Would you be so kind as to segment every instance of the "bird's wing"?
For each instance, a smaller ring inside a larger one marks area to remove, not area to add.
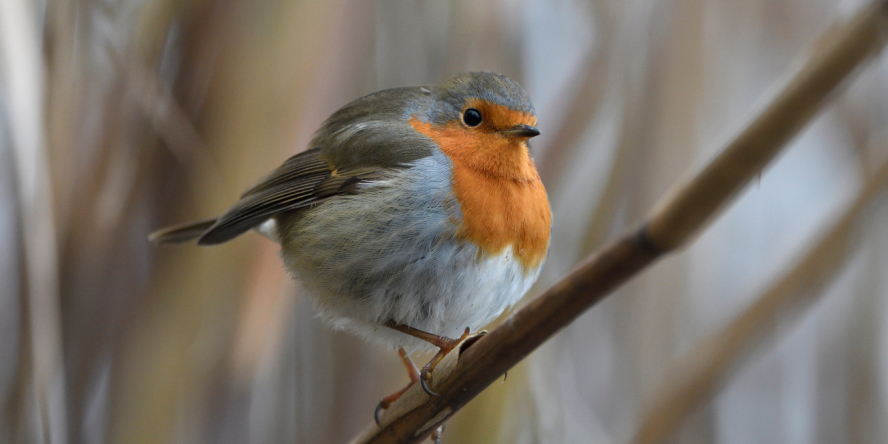
[[[215,223],[200,236],[197,244],[208,245],[223,243],[259,225],[275,214],[308,206],[334,195],[355,192],[359,183],[374,178],[377,167],[355,167],[332,170],[329,164],[319,157],[320,149],[312,149],[289,158],[279,167],[246,191],[236,203],[217,219]]]
[[[324,123],[311,143],[312,149],[292,157],[244,193],[239,201],[220,217],[198,240],[199,244],[216,244],[225,242],[260,224],[275,214],[309,206],[334,195],[359,192],[357,184],[376,179],[387,170],[406,167],[415,161],[432,154],[434,143],[411,126],[403,114],[418,98],[425,100],[426,96],[417,88],[401,88],[375,93],[354,101],[338,110]]]

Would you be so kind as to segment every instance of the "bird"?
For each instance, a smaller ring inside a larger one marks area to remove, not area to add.
[[[478,331],[516,303],[538,278],[549,249],[552,216],[547,194],[532,157],[530,139],[540,134],[535,110],[523,87],[504,75],[488,72],[461,73],[435,85],[382,90],[352,101],[332,114],[320,127],[304,152],[294,155],[247,190],[227,211],[215,218],[168,227],[152,233],[148,238],[159,245],[195,241],[199,245],[219,245],[253,229],[280,244],[280,254],[287,270],[303,286],[321,318],[336,328],[397,349],[410,375],[411,384],[384,399],[377,408],[376,417],[418,379],[430,395],[436,395],[426,385],[439,361],[472,331]],[[419,375],[406,350],[431,351],[439,350]]]

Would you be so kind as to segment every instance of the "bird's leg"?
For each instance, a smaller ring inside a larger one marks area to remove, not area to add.
[[[428,387],[426,382],[431,379],[432,372],[441,360],[460,343],[469,336],[470,329],[467,326],[461,338],[453,339],[432,334],[404,325],[396,323],[393,321],[388,321],[384,325],[388,327],[430,343],[440,349],[432,360],[422,368],[420,381],[423,388],[430,396],[438,396],[438,394],[431,391]]]
[[[381,427],[380,422],[380,417],[381,411],[389,408],[391,404],[401,397],[413,384],[420,380],[420,374],[418,370],[411,359],[407,354],[403,347],[398,348],[398,353],[402,360],[403,364],[407,370],[410,381],[404,388],[387,396],[380,401],[375,410],[374,417],[377,424]]]
[[[419,371],[415,365],[412,360],[407,354],[404,348],[400,347],[398,350],[398,353],[401,358],[412,384],[418,381],[420,377]]]

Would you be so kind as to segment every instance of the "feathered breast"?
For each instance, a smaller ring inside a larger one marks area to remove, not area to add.
[[[527,149],[526,139],[504,137],[500,134],[475,132],[466,129],[458,121],[445,125],[434,125],[412,117],[409,122],[417,131],[431,138],[453,163],[452,188],[463,215],[458,235],[478,245],[485,254],[496,255],[503,253],[510,246],[526,274],[537,269],[545,258],[549,244],[551,225],[551,212],[546,192]]]

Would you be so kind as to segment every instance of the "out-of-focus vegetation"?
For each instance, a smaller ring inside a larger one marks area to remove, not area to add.
[[[318,321],[277,258],[277,246],[252,234],[220,247],[154,248],[146,234],[161,225],[218,214],[245,187],[304,146],[323,119],[351,99],[382,88],[435,83],[461,70],[497,70],[521,82],[535,102],[543,135],[534,140],[535,156],[554,207],[553,242],[537,293],[609,237],[640,219],[684,171],[701,163],[756,110],[756,102],[817,36],[864,3],[815,0],[749,0],[453,2],[152,1],[0,1],[0,333],[0,442],[108,443],[345,443],[370,420],[377,401],[407,381],[394,352],[333,331]],[[443,442],[563,443],[626,442],[632,438],[666,388],[681,383],[690,357],[709,350],[706,339],[741,320],[858,195],[870,175],[888,158],[888,66],[883,55],[859,75],[741,199],[688,250],[662,262],[579,319],[451,420]],[[681,424],[673,442],[885,442],[888,436],[883,410],[888,402],[888,289],[885,197],[877,197],[860,218],[852,249],[831,265],[836,279],[768,321],[769,332],[741,350],[727,349],[733,371],[692,415],[671,420]],[[801,270],[811,281],[824,273],[814,267]]]

